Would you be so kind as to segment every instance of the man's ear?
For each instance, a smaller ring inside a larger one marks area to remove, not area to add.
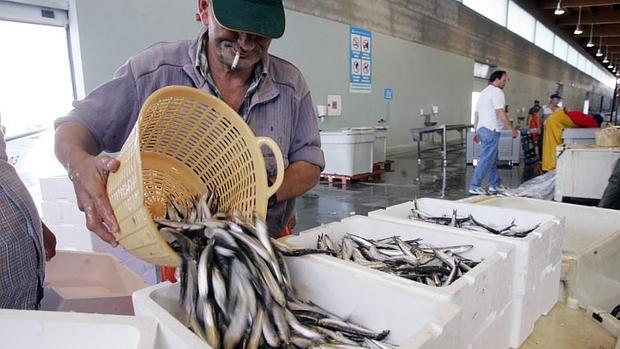
[[[196,15],[196,20],[201,22],[204,25],[208,25],[208,15],[209,7],[210,5],[209,0],[198,0],[198,12]]]

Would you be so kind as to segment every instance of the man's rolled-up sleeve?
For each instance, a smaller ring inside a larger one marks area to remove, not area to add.
[[[288,156],[290,164],[297,161],[305,161],[320,167],[323,171],[325,164],[323,152],[321,149],[321,144],[317,120],[314,110],[311,96],[308,91],[301,100],[299,105],[297,122],[294,133],[292,142]]]
[[[128,62],[117,70],[113,79],[101,85],[91,92],[82,100],[73,102],[73,108],[67,115],[56,120],[54,124],[55,128],[66,122],[76,122],[87,128],[91,133],[100,149],[110,152],[119,151],[130,133],[137,118],[140,103],[137,94],[135,79],[131,69],[131,64]]]

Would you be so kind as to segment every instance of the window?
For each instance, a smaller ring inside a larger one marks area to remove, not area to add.
[[[584,56],[580,54],[579,57],[578,65],[578,69],[585,73],[586,73],[586,68],[587,60]]]
[[[494,67],[491,66],[486,64],[475,62],[474,63],[474,77],[485,79],[488,79],[489,76]]]
[[[512,1],[510,1],[508,7],[508,11],[507,28],[515,33],[533,43],[535,38],[535,34],[536,20],[530,14],[517,5]]]
[[[567,62],[573,66],[576,67],[578,66],[578,54],[577,50],[570,46],[568,48]]]
[[[535,44],[550,53],[554,52],[553,47],[554,49],[554,36],[553,32],[546,27],[541,23],[537,21],[536,23],[536,27]]]
[[[506,26],[507,0],[463,0],[462,3],[475,11],[488,18],[494,21],[502,26]]]
[[[565,61],[567,60],[567,54],[568,44],[558,36],[555,36],[554,45],[554,50],[553,54],[557,57]]]
[[[472,100],[471,109],[471,124],[474,124],[476,108],[477,107],[477,103],[480,93],[481,92],[472,92],[472,97],[471,102]]]

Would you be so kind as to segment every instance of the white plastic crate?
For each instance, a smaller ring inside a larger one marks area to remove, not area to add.
[[[10,310],[0,309],[0,336],[3,348],[36,349],[44,348],[49,349],[83,348],[96,349],[151,349],[156,348],[155,343],[157,328],[157,323],[154,319],[141,317],[110,315],[73,313],[38,311]]]
[[[433,301],[413,295],[407,287],[363,270],[325,259],[309,258],[314,256],[285,258],[291,277],[292,285],[302,299],[306,299],[335,314],[375,330],[391,329],[387,340],[404,348],[457,348],[458,318],[460,309],[455,305]],[[186,317],[178,303],[179,283],[172,284],[165,282],[134,293],[133,298],[136,314],[155,317],[159,322],[158,348],[210,348],[203,342],[186,327]]]
[[[585,144],[583,145],[595,144],[595,138],[594,133],[601,128],[567,128],[563,130],[562,135],[563,143],[566,144]]]
[[[591,306],[609,311],[617,304],[620,292],[620,261],[617,257],[620,252],[620,211],[600,208],[562,203],[526,198],[498,197],[489,197],[483,196],[466,199],[484,205],[525,210],[529,211],[554,215],[565,219],[565,231],[562,247],[562,264],[567,296],[577,300],[581,307]]]
[[[476,333],[484,328],[486,318],[497,309],[503,309],[511,300],[512,279],[510,275],[514,261],[512,246],[460,234],[455,234],[438,227],[420,227],[390,222],[355,215],[338,222],[328,224],[302,232],[298,236],[286,236],[281,241],[293,247],[316,247],[318,235],[327,234],[337,245],[348,232],[369,239],[380,239],[393,236],[399,236],[406,240],[420,238],[426,243],[436,246],[474,245],[473,249],[460,255],[475,260],[485,259],[484,261],[450,285],[445,287],[435,287],[364,267],[352,262],[321,255],[311,257],[318,259],[328,259],[337,263],[342,263],[353,269],[359,269],[407,286],[413,294],[430,299],[453,303],[461,308],[460,322],[461,326],[459,343],[470,343],[473,339],[472,333]]]
[[[46,264],[45,294],[40,306],[44,310],[69,311],[92,313],[134,315],[131,299],[132,292],[149,286],[142,279],[126,267],[121,265],[113,256],[105,254],[80,252],[58,251],[55,257]]]
[[[573,144],[574,145],[559,146],[556,151],[557,155],[556,178],[554,200],[560,202],[566,197],[574,198],[601,199],[603,193],[607,185],[615,164],[620,158],[620,147],[614,148],[598,147],[591,145],[587,145]]]
[[[530,334],[535,321],[544,311],[535,299],[539,296],[537,290],[540,286],[541,275],[549,265],[554,265],[561,261],[561,251],[564,222],[563,218],[557,218],[547,214],[533,213],[519,210],[493,207],[453,201],[423,198],[417,200],[418,208],[431,215],[451,215],[454,208],[461,217],[471,214],[476,218],[490,224],[501,226],[508,225],[514,218],[517,226],[524,229],[542,223],[537,229],[524,238],[515,238],[499,236],[488,233],[477,232],[451,227],[444,227],[450,231],[511,244],[515,247],[515,261],[512,273],[513,281],[513,320],[511,336],[511,347],[518,347]],[[430,228],[437,225],[409,219],[414,202],[408,202],[390,207],[368,213],[369,217],[421,226]]]
[[[372,172],[373,168],[373,160],[374,138],[375,140],[374,130],[360,131],[344,130],[342,131],[320,132],[321,145],[325,158],[325,167],[323,171],[325,174],[354,175]]]
[[[375,127],[375,138],[373,152],[373,163],[382,162],[386,162],[387,138],[388,131],[387,127]]]

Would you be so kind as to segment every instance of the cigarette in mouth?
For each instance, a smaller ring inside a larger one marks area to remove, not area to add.
[[[240,56],[240,52],[238,51],[236,51],[234,59],[231,65],[231,70],[235,70],[235,69],[238,64]]]

